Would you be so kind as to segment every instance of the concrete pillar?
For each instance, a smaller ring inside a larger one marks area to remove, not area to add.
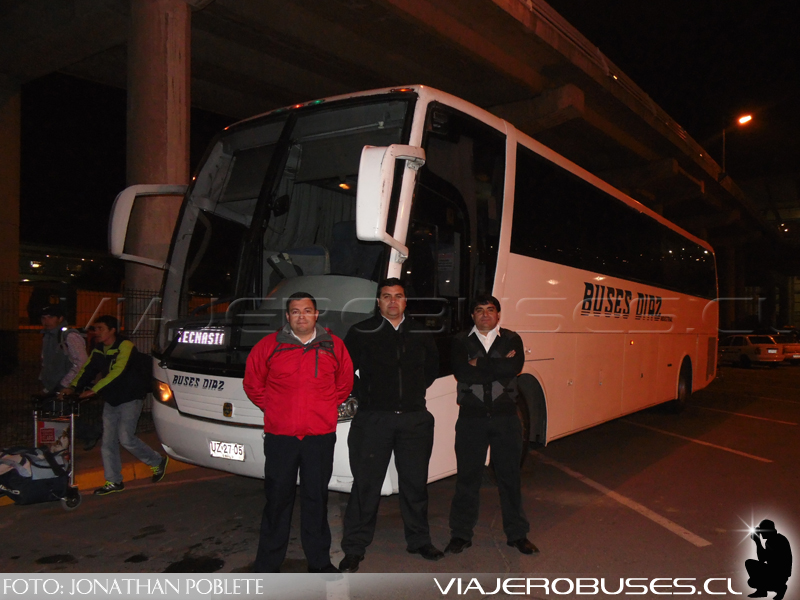
[[[0,77],[0,282],[19,282],[19,241],[20,213],[19,209],[20,183],[20,92],[19,85]]]
[[[0,75],[0,375],[10,373],[16,367],[17,361],[18,314],[19,298],[18,284],[19,278],[19,235],[20,219],[19,215],[20,181],[20,90],[18,83]]]
[[[189,179],[190,66],[191,21],[189,5],[183,0],[131,0],[131,26],[128,47],[127,184],[187,184]],[[126,245],[130,253],[164,261],[166,257],[181,200],[175,197],[149,197],[138,200],[133,212]],[[127,289],[156,290],[160,288],[163,271],[131,263],[126,266],[126,285]]]
[[[734,273],[735,277],[734,282],[735,287],[734,292],[735,297],[742,300],[736,300],[735,321],[740,324],[744,321],[749,321],[748,302],[745,298],[746,276],[746,267],[745,252],[744,247],[740,246],[733,249],[735,266]]]
[[[721,301],[719,318],[721,330],[730,331],[733,327],[736,317],[736,281],[736,272],[735,249],[731,246],[721,246],[717,248],[719,297],[726,299]]]
[[[775,327],[777,323],[776,320],[776,306],[778,301],[776,273],[768,271],[761,276],[761,296],[763,300],[760,299],[760,319],[759,324],[763,327]]]
[[[793,278],[785,275],[778,275],[779,295],[779,313],[777,319],[777,325],[781,327],[792,324],[793,294]]]

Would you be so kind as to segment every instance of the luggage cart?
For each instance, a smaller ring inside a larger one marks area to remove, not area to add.
[[[80,413],[80,403],[77,396],[50,395],[45,397],[37,396],[32,397],[33,404],[34,434],[34,446],[38,448],[42,446],[54,448],[64,461],[64,468],[69,478],[69,483],[64,494],[60,499],[63,508],[68,511],[76,509],[81,504],[81,496],[77,487],[74,483],[75,467],[74,453],[75,435],[75,422]]]

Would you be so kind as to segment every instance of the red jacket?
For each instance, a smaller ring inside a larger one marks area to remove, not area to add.
[[[307,435],[323,435],[336,431],[338,417],[338,406],[347,399],[353,385],[353,369],[352,362],[342,340],[317,324],[315,339],[305,345],[292,335],[287,324],[283,329],[267,336],[257,343],[248,356],[243,386],[247,395],[264,413],[264,430],[268,433],[302,438]]]

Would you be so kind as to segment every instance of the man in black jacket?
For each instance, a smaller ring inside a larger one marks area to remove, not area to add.
[[[473,530],[478,520],[480,487],[488,448],[491,448],[491,459],[496,476],[507,543],[524,554],[532,554],[539,551],[527,538],[529,526],[522,506],[520,464],[523,440],[521,426],[516,410],[517,376],[524,366],[524,349],[520,336],[513,331],[499,327],[501,303],[492,296],[481,293],[472,301],[471,314],[475,325],[469,334],[459,333],[453,341],[451,356],[452,369],[458,384],[457,402],[460,406],[456,429],[457,482],[450,515],[451,539],[444,554],[459,553],[472,545]]]
[[[429,560],[439,560],[444,554],[431,544],[427,514],[428,501],[427,490],[428,467],[433,444],[434,417],[426,410],[425,391],[437,378],[439,365],[438,354],[432,335],[421,325],[404,315],[406,304],[405,288],[398,278],[389,278],[378,285],[378,306],[380,314],[353,326],[344,340],[358,377],[356,388],[359,402],[358,412],[351,424],[348,440],[350,464],[354,480],[344,519],[344,534],[341,546],[346,555],[338,567],[344,572],[356,572],[367,548],[373,539],[381,491],[392,452],[398,473],[400,505],[408,551]]]

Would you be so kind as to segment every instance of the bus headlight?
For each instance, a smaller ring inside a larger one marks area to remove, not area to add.
[[[172,389],[167,383],[154,379],[153,384],[153,394],[156,400],[166,405],[177,409],[177,406]]]
[[[357,399],[351,396],[343,403],[338,406],[338,421],[341,422],[352,420],[357,413],[358,403]]]

